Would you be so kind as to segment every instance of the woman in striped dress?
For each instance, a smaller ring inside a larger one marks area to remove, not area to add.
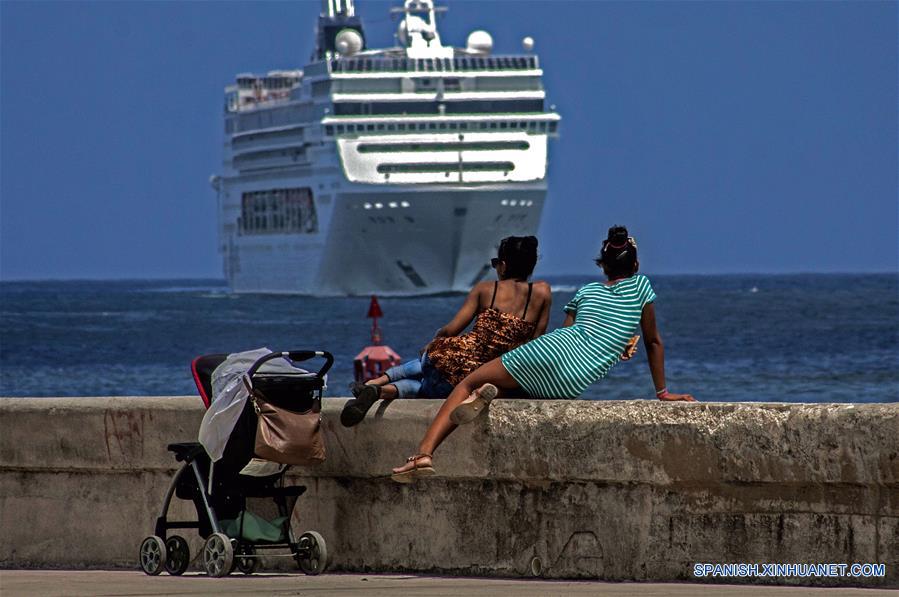
[[[651,374],[658,399],[665,401],[695,401],[691,395],[668,393],[665,382],[663,345],[656,324],[653,303],[656,297],[648,279],[638,273],[637,246],[624,227],[617,226],[610,229],[597,261],[608,281],[591,283],[582,287],[564,309],[567,314],[563,327],[533,340],[483,365],[459,383],[442,406],[420,444],[417,454],[409,458],[403,466],[393,469],[392,478],[399,482],[411,482],[419,477],[433,475],[432,453],[457,425],[469,422],[478,416],[499,393],[525,392],[533,398],[577,398],[592,383],[606,376],[611,367],[623,358],[629,358],[628,343],[639,324],[642,332]]]

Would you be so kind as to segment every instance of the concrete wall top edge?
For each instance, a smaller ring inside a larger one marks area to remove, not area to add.
[[[434,456],[441,477],[527,481],[582,480],[660,485],[688,483],[898,484],[899,473],[899,404],[662,403],[654,401],[617,401],[613,402],[502,400],[492,404],[489,415],[456,431]],[[164,447],[177,441],[195,441],[204,407],[197,396],[175,397],[47,398],[0,398],[0,469],[78,471],[172,470],[176,462]],[[297,471],[307,476],[372,478],[384,476],[412,452],[439,407],[440,400],[410,400],[376,404],[361,425],[347,430],[337,420],[346,399],[328,398],[323,405],[323,425],[329,457],[320,468]]]
[[[0,397],[0,411],[45,411],[51,408],[81,410],[136,409],[173,409],[202,410],[203,404],[200,396],[119,396],[97,397]]]

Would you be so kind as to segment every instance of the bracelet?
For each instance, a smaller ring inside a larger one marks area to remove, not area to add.
[[[668,396],[669,393],[666,386],[661,389],[656,391],[656,394],[657,398],[662,399]]]

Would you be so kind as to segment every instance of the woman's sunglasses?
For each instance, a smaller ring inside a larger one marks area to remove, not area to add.
[[[497,257],[490,259],[490,263],[491,267],[495,269],[502,260]]]

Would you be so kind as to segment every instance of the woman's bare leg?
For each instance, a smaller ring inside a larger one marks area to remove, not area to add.
[[[520,387],[508,372],[502,364],[501,359],[497,358],[483,365],[460,382],[444,402],[428,429],[419,446],[418,454],[431,454],[456,427],[450,420],[450,413],[474,391],[486,383],[493,383],[500,391],[500,396],[505,391],[515,390]]]

